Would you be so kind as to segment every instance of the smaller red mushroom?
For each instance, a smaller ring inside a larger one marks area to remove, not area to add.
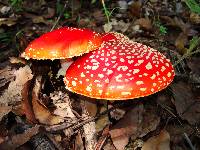
[[[57,29],[50,32],[44,34],[38,38],[32,41],[25,50],[25,52],[21,55],[27,59],[31,58],[36,59],[60,59],[71,58],[75,56],[79,56],[90,51],[94,50],[99,47],[102,43],[102,40],[101,35],[95,32],[88,29],[81,29],[69,27],[62,27],[64,28]]]
[[[64,81],[68,90],[79,94],[93,98],[99,99],[114,100],[123,100],[130,99],[147,96],[157,92],[167,87],[172,81],[174,77],[174,70],[172,65],[169,59],[168,59],[162,54],[156,50],[145,45],[131,41],[126,37],[121,34],[113,33],[108,33],[103,38],[108,42],[104,42],[101,47],[96,50],[85,55],[79,58],[67,69]]]

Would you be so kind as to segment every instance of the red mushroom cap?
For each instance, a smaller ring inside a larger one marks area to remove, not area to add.
[[[125,37],[121,40],[112,40],[104,43],[100,48],[95,51],[89,53],[79,58],[70,66],[66,72],[66,76],[64,80],[67,89],[73,92],[86,96],[93,98],[99,99],[116,100],[123,100],[130,99],[147,96],[157,92],[167,87],[172,81],[174,77],[174,70],[172,65],[168,59],[162,54],[156,50],[140,43],[132,42]]]
[[[59,59],[70,58],[75,56],[79,56],[83,54],[93,50],[97,48],[102,44],[102,40],[101,35],[88,29],[81,29],[69,27],[62,27],[64,28],[57,29],[50,32],[44,34],[38,38],[32,41],[25,50],[25,52],[21,55],[24,57],[28,59],[28,58],[39,59]]]

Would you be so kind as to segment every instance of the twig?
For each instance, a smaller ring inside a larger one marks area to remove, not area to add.
[[[59,16],[53,26],[50,31],[51,31],[55,28],[59,21],[65,10],[67,5],[68,1],[66,1],[64,7],[62,11],[59,15]]]
[[[189,145],[191,149],[192,150],[196,150],[196,149],[193,145],[187,134],[184,132],[184,137]]]

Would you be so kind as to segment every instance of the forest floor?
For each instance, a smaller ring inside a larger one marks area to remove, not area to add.
[[[52,1],[38,0],[34,1],[16,0],[1,0],[0,5],[0,150],[6,150],[15,149],[22,150],[40,149],[101,150],[187,150],[200,150],[200,38],[200,3],[194,0],[177,0],[173,1],[167,0],[162,1],[156,0],[144,0],[104,1],[86,0],[82,1],[78,0],[61,1],[50,0]],[[150,96],[124,101],[110,101],[98,100],[84,97],[66,90],[63,80],[63,72],[58,70],[61,68],[60,61],[56,60],[52,61],[46,60],[25,60],[21,55],[30,42],[45,33],[63,26],[82,28],[88,28],[100,33],[111,32],[118,32],[124,34],[132,40],[149,46],[157,50],[162,53],[171,60],[175,70],[175,77],[173,82],[165,89]]]

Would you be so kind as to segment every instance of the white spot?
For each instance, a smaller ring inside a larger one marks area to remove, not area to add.
[[[108,69],[106,74],[109,75],[113,73],[113,71]]]
[[[137,69],[134,69],[133,72],[133,74],[135,74],[139,72],[141,70]]]
[[[127,59],[131,59],[133,57],[129,56],[126,56]]]
[[[151,92],[154,92],[155,91],[152,87],[151,90]]]
[[[166,79],[163,75],[162,79],[163,77],[163,81],[166,81]]]
[[[93,89],[89,86],[87,86],[86,91],[91,92],[92,90]]]
[[[117,52],[115,50],[111,50],[110,52],[111,54],[115,54]]]
[[[76,86],[76,82],[74,81],[72,81],[72,85],[75,86]]]
[[[124,89],[124,86],[117,86],[117,89]]]
[[[97,87],[102,87],[102,85],[101,84],[97,84]]]
[[[99,92],[98,90],[99,94],[102,94],[103,90],[99,90]]]
[[[161,72],[164,72],[166,69],[163,65],[161,68]]]
[[[95,70],[99,68],[99,65],[94,66],[96,65],[92,66],[92,70]]]
[[[116,69],[119,71],[122,69],[124,71],[125,71],[129,68],[126,66],[120,66]]]
[[[155,83],[153,83],[154,88],[157,84]]]
[[[105,81],[105,83],[109,83],[109,79],[107,78]]]
[[[115,77],[117,82],[121,82],[123,81],[119,79],[122,77],[122,74],[119,74],[119,75]]]
[[[150,62],[149,61],[147,65],[146,66],[147,71],[148,70],[152,69],[152,66]]]
[[[131,76],[131,74],[129,73],[125,74],[128,76]]]
[[[85,77],[85,75],[82,71],[81,76],[81,77]]]
[[[122,58],[120,58],[120,62],[123,62],[126,61]]]
[[[156,76],[154,73],[150,78],[153,80],[157,77]]]
[[[112,56],[111,59],[117,59],[117,57],[116,56]]]
[[[105,63],[105,66],[110,66],[110,64],[109,63]]]
[[[147,88],[140,88],[140,91],[144,91],[142,92],[146,91]]]
[[[131,92],[121,92],[121,95],[131,95]]]
[[[142,64],[144,61],[145,60],[138,60],[138,64]]]
[[[101,81],[97,80],[94,80],[95,83],[99,83]]]
[[[171,75],[171,72],[168,72],[167,75],[169,77],[171,77],[172,73]]]
[[[136,81],[136,85],[140,85],[145,83],[142,81]]]
[[[128,60],[128,63],[131,64],[135,61],[132,60]]]
[[[165,63],[166,66],[169,67],[169,63]]]
[[[102,74],[98,74],[98,77],[103,78],[105,76]]]
[[[99,62],[95,59],[91,59],[90,63],[91,61],[91,63],[95,62]]]

